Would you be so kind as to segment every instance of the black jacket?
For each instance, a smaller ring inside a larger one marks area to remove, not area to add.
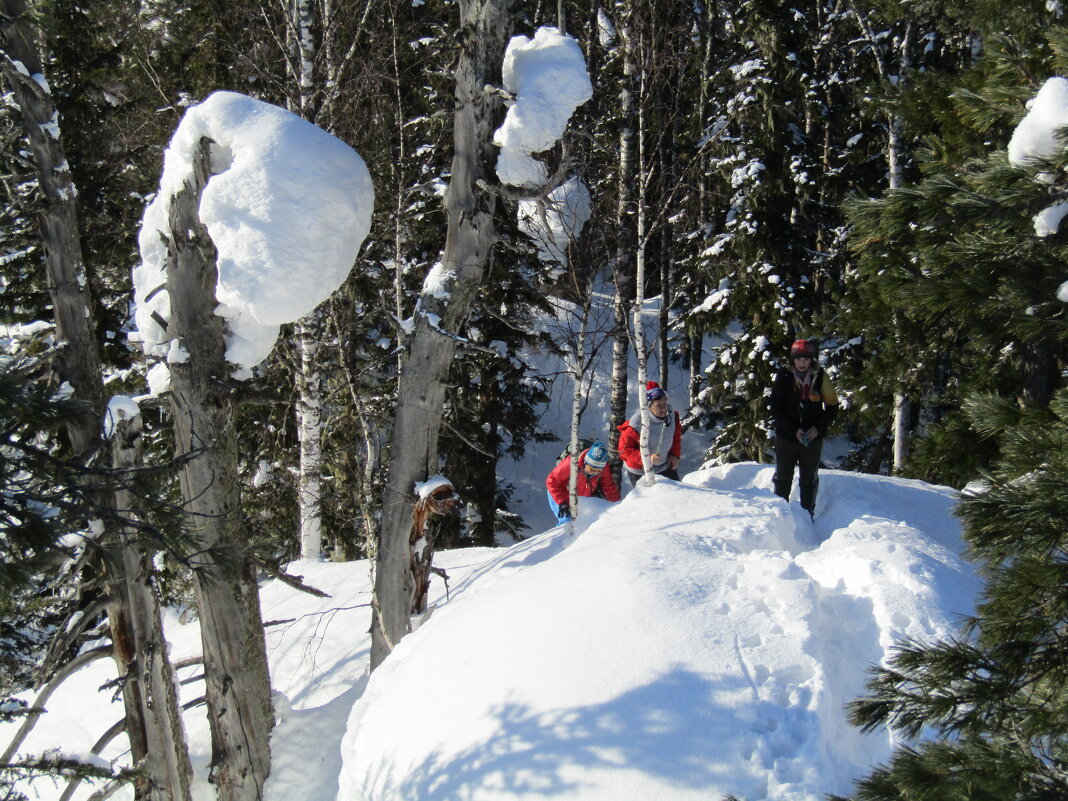
[[[838,397],[830,381],[820,368],[813,368],[814,373],[808,396],[801,398],[801,387],[792,369],[780,372],[774,379],[771,396],[771,411],[777,436],[794,440],[798,429],[805,430],[815,425],[821,437],[826,436],[827,430],[836,417],[838,409]]]

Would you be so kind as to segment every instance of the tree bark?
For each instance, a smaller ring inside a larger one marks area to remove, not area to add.
[[[638,195],[636,207],[636,239],[637,243],[635,265],[635,298],[633,308],[633,335],[642,428],[639,439],[645,484],[654,485],[656,480],[648,446],[650,414],[645,392],[648,370],[648,354],[643,317],[645,297],[644,289],[647,246],[648,242],[646,192],[649,177],[645,154],[644,103],[638,103],[637,159]]]
[[[171,199],[167,267],[167,289],[171,298],[170,334],[181,342],[189,359],[171,365],[171,402],[174,418],[177,457],[183,464],[180,476],[186,517],[200,549],[194,583],[201,620],[207,701],[212,732],[211,781],[218,786],[220,801],[259,801],[270,767],[269,739],[273,720],[264,637],[254,570],[247,553],[247,535],[242,516],[238,472],[237,445],[226,361],[223,319],[215,315],[216,251],[198,215],[199,198],[209,176],[208,140],[203,138],[194,164],[194,179]]]
[[[583,380],[587,367],[585,353],[590,305],[590,301],[586,298],[581,307],[580,328],[577,336],[572,369],[573,386],[570,431],[570,458],[569,493],[568,501],[573,519],[577,519],[578,507],[577,482],[580,451],[578,444],[583,395]]]
[[[94,329],[94,306],[89,289],[81,245],[76,192],[59,132],[58,112],[46,83],[33,29],[25,19],[26,9],[24,0],[0,0],[0,8],[6,21],[2,26],[7,58],[3,58],[0,65],[21,110],[34,160],[44,207],[39,219],[44,257],[57,332],[57,340],[63,344],[56,361],[58,375],[73,386],[76,397],[88,403],[100,415],[104,407],[100,356]],[[69,430],[73,451],[82,458],[99,445],[98,424],[81,422]]]
[[[59,115],[45,77],[35,30],[27,20],[24,0],[0,0],[5,58],[0,57],[0,67],[21,110],[43,200],[39,222],[44,260],[58,341],[62,346],[55,361],[58,378],[72,385],[75,397],[87,403],[96,413],[92,418],[80,418],[66,429],[73,453],[82,461],[90,461],[102,448],[100,420],[105,407],[101,357],[95,330],[96,316],[81,245],[76,191],[59,130]],[[148,587],[132,588],[132,580],[125,572],[122,559],[109,558],[104,550],[98,561],[113,599],[106,605],[118,674],[126,677],[149,655],[137,651],[137,636],[129,607],[131,590],[140,596]],[[152,758],[150,747],[167,733],[150,731],[142,685],[133,680],[123,686],[123,699],[132,761],[136,764]],[[116,499],[99,489],[96,500],[106,508],[114,508]],[[108,527],[101,538],[113,543],[120,534]],[[148,797],[140,787],[136,797]]]
[[[424,287],[415,316],[415,327],[400,377],[388,483],[385,492],[380,542],[377,554],[373,608],[371,668],[376,669],[409,629],[408,599],[413,596],[408,543],[414,502],[413,485],[438,471],[437,445],[443,411],[448,370],[456,347],[456,335],[469,313],[497,235],[493,219],[497,196],[485,187],[492,181],[495,152],[491,137],[500,120],[500,97],[484,90],[486,86],[499,86],[504,49],[511,31],[513,0],[460,0],[460,55],[456,70],[454,145],[450,185],[445,198],[448,226],[445,249],[440,266],[445,292],[434,292]]]
[[[616,217],[617,239],[616,253],[612,262],[615,293],[613,304],[613,321],[615,328],[612,353],[612,377],[611,384],[609,446],[613,459],[613,475],[618,485],[622,486],[622,466],[617,458],[619,435],[618,426],[628,419],[629,325],[627,318],[627,308],[634,284],[633,256],[635,249],[633,185],[634,177],[634,122],[635,104],[632,83],[636,69],[630,34],[625,20],[618,28],[623,51],[623,77],[619,96],[621,121],[617,183],[618,199]]]
[[[151,555],[145,552],[131,534],[125,538],[121,554],[135,658],[131,660],[126,681],[137,686],[136,696],[142,705],[141,713],[146,723],[146,754],[141,766],[147,775],[136,796],[147,801],[191,801],[192,771],[173,672],[164,635],[158,599],[149,582],[152,569]],[[142,465],[142,419],[138,417],[116,421],[112,442],[113,464],[121,470],[132,471]],[[135,515],[133,493],[120,489],[116,494],[116,504],[120,514]]]
[[[300,529],[301,559],[316,560],[321,558],[322,524],[322,437],[321,412],[323,389],[322,375],[319,370],[321,322],[318,312],[313,312],[298,323],[301,360],[301,368],[298,380],[299,394],[297,412],[300,447],[300,470],[298,490]]]

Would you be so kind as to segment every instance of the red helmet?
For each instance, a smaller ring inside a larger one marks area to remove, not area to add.
[[[803,357],[815,358],[817,349],[815,343],[809,340],[799,339],[792,343],[790,350],[790,358]]]

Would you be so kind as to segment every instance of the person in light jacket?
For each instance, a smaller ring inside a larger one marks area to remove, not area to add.
[[[776,434],[775,443],[776,469],[773,481],[775,493],[789,502],[795,467],[799,467],[800,504],[813,518],[818,488],[818,473],[823,443],[829,427],[836,417],[839,403],[835,389],[816,361],[817,351],[815,342],[801,339],[795,341],[790,348],[790,366],[778,374],[774,380],[771,395],[771,410]]]
[[[601,497],[609,501],[618,502],[621,496],[610,472],[605,469],[609,455],[606,447],[598,441],[579,455],[576,493],[577,497]],[[572,519],[573,515],[569,505],[570,497],[569,487],[571,458],[569,455],[560,461],[547,477],[546,484],[550,507],[560,523]]]
[[[653,470],[656,475],[676,480],[680,478],[677,470],[681,456],[681,425],[678,413],[671,408],[667,394],[657,382],[649,381],[646,385],[646,398],[650,416],[648,444]],[[633,486],[644,473],[640,451],[641,415],[640,410],[618,428],[620,435],[618,446],[620,456]]]

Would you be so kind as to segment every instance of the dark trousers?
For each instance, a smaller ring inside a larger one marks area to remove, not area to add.
[[[795,467],[799,467],[800,505],[810,512],[814,512],[818,485],[818,469],[820,465],[823,438],[819,437],[807,446],[802,445],[798,440],[781,437],[776,437],[775,445],[776,459],[776,469],[773,481],[775,493],[788,501],[791,493]]]
[[[678,469],[669,468],[656,474],[656,476],[668,478],[677,481],[681,480],[677,470]],[[628,475],[632,486],[636,486],[638,480],[644,476],[644,474],[637,474],[627,470],[627,476]]]

